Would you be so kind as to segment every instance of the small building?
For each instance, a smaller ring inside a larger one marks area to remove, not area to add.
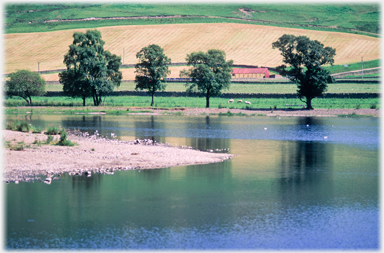
[[[237,69],[233,69],[232,73],[232,78],[269,78],[269,73],[268,68],[239,68]]]

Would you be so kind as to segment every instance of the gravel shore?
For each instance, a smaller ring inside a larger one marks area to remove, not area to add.
[[[80,132],[72,132],[68,131],[68,139],[78,144],[71,147],[64,146],[44,145],[32,144],[37,140],[42,142],[47,139],[47,135],[18,132],[7,130],[3,130],[3,135],[4,141],[8,142],[12,145],[16,145],[19,142],[23,142],[25,146],[31,146],[20,151],[5,149],[4,154],[3,181],[8,182],[14,182],[39,180],[44,182],[50,184],[52,180],[59,179],[63,173],[69,173],[69,175],[80,175],[84,173],[90,176],[94,173],[112,174],[117,170],[153,169],[187,165],[215,163],[230,159],[233,155],[226,153],[216,153],[204,152],[184,147],[173,147],[168,144],[153,143],[151,140],[143,140],[123,141],[110,139],[100,138],[96,135],[88,136]],[[59,140],[59,134],[53,137]]]

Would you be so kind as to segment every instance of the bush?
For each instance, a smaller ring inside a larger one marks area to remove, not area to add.
[[[52,127],[48,127],[47,132],[46,130],[45,134],[50,135],[55,135],[60,133],[60,130],[58,128],[51,126]]]
[[[62,146],[73,146],[76,144],[74,143],[69,140],[67,140],[67,134],[65,130],[64,129],[60,131],[60,139],[58,143],[55,145]]]
[[[48,135],[48,137],[46,141],[45,140],[45,144],[50,144],[53,140],[53,136],[52,135]]]
[[[8,121],[6,124],[6,129],[9,130],[15,131],[28,132],[33,129],[32,125],[30,124],[26,121]]]

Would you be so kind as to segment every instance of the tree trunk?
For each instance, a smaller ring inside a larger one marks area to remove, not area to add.
[[[154,94],[155,92],[153,90],[152,95],[152,97],[151,108],[154,104]]]
[[[96,95],[94,89],[92,91],[92,96],[94,104],[95,107],[97,103],[96,100]]]
[[[30,105],[30,100],[29,102],[28,98],[24,97],[21,98],[24,98],[28,105]]]
[[[83,97],[82,100],[83,98],[83,106],[85,106],[85,99],[87,98]]]
[[[210,98],[207,92],[206,99],[206,108],[209,108],[209,100]]]
[[[313,108],[311,104],[312,97],[311,99],[311,97],[307,97],[306,100],[306,106],[307,104],[306,109],[309,110],[313,110]]]

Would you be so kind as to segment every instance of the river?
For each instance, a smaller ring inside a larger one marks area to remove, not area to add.
[[[141,115],[131,116],[85,115],[34,115],[25,117],[34,125],[45,128],[51,125],[93,133],[96,129],[101,135],[108,136],[113,133],[121,140],[145,138],[180,146],[191,146],[196,149],[215,152],[227,152],[237,155],[233,159],[220,163],[205,165],[183,166],[151,170],[119,171],[113,175],[71,176],[66,175],[49,185],[39,182],[5,183],[5,237],[6,249],[124,249],[199,250],[203,249],[220,250],[250,250],[281,249],[290,250],[363,249],[379,249],[379,118],[268,117],[258,116],[249,117],[233,116],[153,116]]]

